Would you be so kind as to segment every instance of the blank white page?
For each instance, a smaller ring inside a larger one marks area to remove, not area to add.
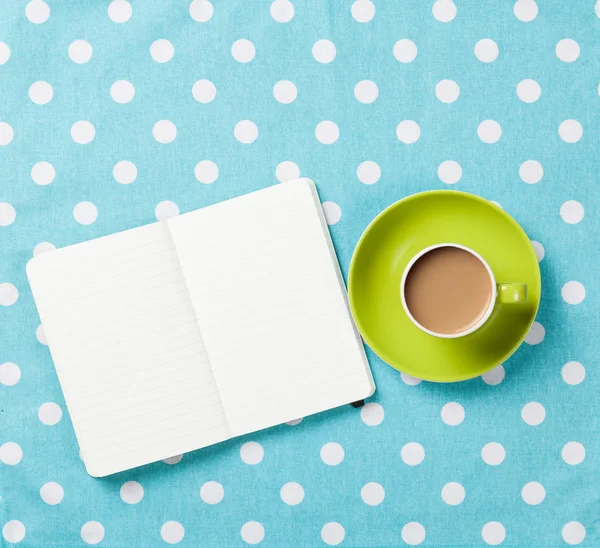
[[[314,184],[307,178],[272,187],[171,219],[169,225],[194,306],[197,318],[233,435],[240,435],[365,398],[373,393],[374,385],[362,344],[350,316],[344,285]]]
[[[103,476],[209,445],[231,437],[224,411],[167,224],[161,222],[79,244],[38,256],[27,264],[27,273],[46,336],[87,470],[92,476]]]

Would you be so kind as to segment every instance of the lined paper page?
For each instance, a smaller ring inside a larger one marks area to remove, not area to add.
[[[305,179],[279,185],[172,219],[169,224],[197,317],[233,435],[239,435],[364,398],[373,393],[374,387],[362,345],[350,318],[343,283],[313,182]]]
[[[218,390],[167,224],[163,222],[149,225],[55,251],[37,257],[28,263],[27,271],[33,293],[88,472],[97,477],[162,459],[227,439],[230,435]]]

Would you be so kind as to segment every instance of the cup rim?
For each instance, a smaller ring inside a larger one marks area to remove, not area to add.
[[[450,242],[446,242],[429,246],[423,249],[411,258],[402,275],[400,292],[403,309],[413,324],[427,334],[440,338],[451,339],[463,337],[472,333],[484,325],[491,315],[495,305],[497,297],[496,279],[487,261],[478,253],[474,250],[461,244]],[[405,297],[405,286],[406,280],[410,271],[416,262],[423,256],[431,251],[443,247],[452,247],[464,250],[470,253],[478,259],[484,266],[488,273],[491,285],[492,293],[492,298],[487,310],[477,323],[468,329],[454,334],[445,334],[436,332],[428,329],[419,323],[411,313],[407,305]]]

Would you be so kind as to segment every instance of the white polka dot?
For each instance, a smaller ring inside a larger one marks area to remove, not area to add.
[[[74,40],[69,46],[68,50],[68,54],[70,58],[74,63],[79,64],[84,64],[88,62],[91,58],[93,53],[93,48],[87,41],[83,40]]]
[[[81,531],[81,536],[82,540],[88,544],[93,545],[100,543],[103,539],[105,534],[104,528],[102,524],[96,521],[88,521],[82,526]]]
[[[90,122],[85,120],[81,120],[74,123],[71,128],[71,136],[74,142],[78,143],[83,145],[88,144],[94,140],[95,136],[95,128]]]
[[[297,164],[291,161],[283,161],[277,165],[276,170],[276,177],[281,183],[296,179],[300,177],[300,170]]]
[[[179,209],[176,203],[166,200],[159,203],[155,208],[155,216],[158,221],[166,220],[175,217],[179,214]]]
[[[543,405],[537,402],[529,402],[522,408],[521,415],[522,418],[525,423],[531,426],[536,426],[540,424],[544,421],[546,414],[545,409]]]
[[[251,144],[257,139],[258,135],[258,128],[255,123],[250,120],[240,120],[235,126],[234,131],[234,135],[236,139],[240,142],[244,144]]]
[[[210,184],[214,183],[217,179],[219,175],[219,170],[217,164],[210,160],[202,160],[196,164],[194,174],[195,172],[195,178],[200,182],[204,184]]]
[[[403,526],[401,533],[402,538],[405,543],[412,546],[419,545],[425,540],[426,535],[426,531],[424,527],[420,523],[416,522],[409,522]]]
[[[127,22],[131,18],[132,14],[132,8],[130,3],[126,0],[114,0],[109,4],[108,11],[109,18],[116,23],[122,23]]]
[[[323,144],[329,145],[334,143],[338,140],[339,136],[339,127],[332,121],[325,120],[321,122],[317,125],[315,129],[315,133],[317,140]]]
[[[436,20],[441,21],[439,22],[447,23],[451,21],[455,18],[457,11],[456,5],[454,4],[452,0],[436,0],[433,5],[432,12]]]
[[[569,63],[573,62],[579,58],[580,52],[580,48],[578,44],[575,40],[568,38],[559,41],[556,46],[556,54],[559,60]]]
[[[377,85],[373,82],[369,80],[362,80],[357,83],[354,89],[354,95],[358,101],[364,104],[368,104],[373,103],[377,99],[378,95],[378,90]]]
[[[78,203],[74,208],[73,213],[74,218],[77,222],[83,225],[89,225],[95,222],[97,218],[98,214],[97,207],[93,203],[88,201]]]
[[[360,411],[360,415],[361,419],[366,425],[371,426],[375,426],[381,424],[384,418],[384,409],[379,403],[370,402],[363,406]]]
[[[62,486],[58,483],[54,482],[47,482],[41,487],[40,491],[40,495],[42,499],[46,504],[51,505],[56,505],[60,503],[63,499],[64,495],[64,490]]]
[[[15,442],[6,442],[0,446],[0,461],[7,465],[16,465],[22,460],[23,454],[21,447]]]
[[[563,526],[562,531],[562,537],[565,542],[570,545],[577,545],[581,543],[585,539],[586,533],[585,527],[579,522],[575,521],[570,521]]]
[[[406,144],[411,144],[415,142],[419,139],[420,135],[420,127],[415,121],[409,120],[404,120],[399,123],[396,129],[396,134],[398,139],[402,142]]]
[[[374,184],[379,181],[381,175],[381,171],[380,167],[376,162],[372,161],[365,161],[358,165],[357,172],[357,176],[360,182],[364,184],[370,185]]]
[[[219,483],[215,481],[208,481],[201,486],[200,493],[200,497],[205,503],[213,505],[217,504],[223,500],[224,496],[224,490],[223,486]]]
[[[530,345],[536,345],[542,342],[545,336],[545,328],[539,322],[534,322],[529,330],[529,331],[525,338],[525,342]]]
[[[461,179],[462,175],[462,169],[459,163],[455,161],[451,160],[446,160],[439,165],[437,173],[441,181],[447,184],[455,184]]]
[[[51,426],[55,425],[61,420],[62,416],[62,411],[59,405],[53,402],[47,402],[42,404],[38,410],[38,417],[41,422],[46,425]]]
[[[212,3],[208,0],[193,0],[189,7],[189,13],[192,19],[198,22],[204,23],[209,21],[213,17],[214,9]]]
[[[541,503],[544,499],[546,494],[544,487],[540,483],[536,482],[529,482],[523,486],[521,493],[522,498],[527,504],[532,505],[537,505]]]
[[[5,122],[0,122],[0,146],[5,146],[9,144],[13,139],[14,135],[14,131],[11,125]]]
[[[215,99],[216,95],[216,88],[213,82],[209,80],[203,79],[194,83],[192,90],[192,94],[195,100],[202,104],[206,104],[211,102]]]
[[[286,104],[290,104],[296,99],[297,95],[297,89],[294,83],[290,81],[286,80],[281,80],[275,84],[273,90],[273,94],[275,98],[279,103]]]
[[[453,506],[460,505],[458,504],[462,503],[465,497],[465,489],[460,483],[456,482],[449,482],[443,486],[441,493],[442,498],[446,504]]]
[[[48,344],[43,326],[43,325],[40,324],[36,329],[36,337],[38,341],[42,344],[47,346]]]
[[[273,19],[277,22],[282,23],[286,23],[290,21],[294,16],[294,7],[292,3],[288,0],[276,0],[271,3],[270,9],[270,14]]]
[[[127,481],[121,486],[120,491],[120,496],[122,500],[126,503],[131,505],[136,504],[140,502],[144,496],[144,490],[141,484],[135,481]]]
[[[7,63],[10,58],[11,52],[9,46],[4,42],[0,42],[0,65],[5,65],[3,64]]]
[[[580,442],[570,441],[564,445],[561,452],[561,456],[565,463],[572,465],[576,465],[581,463],[585,458],[586,452],[584,447]]]
[[[248,521],[242,526],[241,531],[241,536],[244,541],[248,544],[254,545],[259,543],[263,540],[265,535],[265,531],[263,525],[256,521]]]
[[[31,22],[37,24],[41,24],[45,22],[49,18],[50,14],[50,9],[48,5],[42,0],[31,0],[27,5],[25,11],[27,19]]]
[[[505,458],[505,450],[503,446],[499,443],[495,442],[490,442],[483,446],[481,453],[482,458],[487,465],[495,466],[501,464]]]
[[[498,46],[496,42],[490,39],[486,38],[478,41],[475,46],[474,52],[478,60],[485,63],[490,63],[496,60],[499,54],[499,50]]]
[[[418,52],[416,44],[412,41],[408,39],[401,39],[395,43],[393,50],[394,57],[401,63],[409,63],[413,61],[416,57]]]
[[[521,21],[525,22],[529,22],[535,19],[538,13],[538,7],[535,0],[517,0],[513,6],[513,10],[516,17]]]
[[[485,143],[492,144],[497,142],[501,137],[502,133],[502,129],[499,123],[494,120],[485,120],[479,124],[477,132],[480,139]]]
[[[18,299],[19,293],[17,288],[12,283],[4,282],[0,284],[0,306],[10,306],[14,304]]]
[[[416,377],[410,375],[403,372],[401,372],[401,378],[404,383],[410,386],[415,386],[421,383],[423,381],[422,380]]]
[[[124,184],[125,185],[133,183],[136,179],[138,174],[137,168],[133,162],[125,160],[120,160],[122,161],[117,162],[113,168],[113,176],[116,181],[120,184]]]
[[[584,300],[586,295],[586,291],[584,285],[577,281],[568,281],[562,288],[561,293],[563,300],[569,304],[574,305],[580,304]]]
[[[344,527],[340,524],[336,522],[327,522],[323,527],[321,531],[321,537],[324,542],[328,545],[334,546],[339,544],[344,541],[345,536],[345,532]]]
[[[303,419],[301,418],[297,418],[299,419],[294,419],[290,421],[287,421],[286,424],[290,426],[295,426],[301,423]]]
[[[165,39],[158,39],[151,44],[150,49],[150,53],[153,60],[159,63],[166,63],[170,61],[174,55],[174,46],[169,40]]]
[[[177,464],[182,460],[183,456],[182,453],[181,455],[177,455],[167,458],[162,461],[163,462],[169,465],[173,465]]]
[[[600,0],[598,0],[595,5],[595,12],[597,17],[600,18]]]
[[[527,160],[520,165],[519,171],[519,175],[523,182],[530,184],[535,184],[539,182],[543,177],[544,172],[542,165],[538,161],[534,160]]]
[[[351,10],[352,17],[357,21],[361,23],[366,23],[373,19],[375,15],[376,10],[375,6],[372,1],[368,0],[355,0],[352,5]]]
[[[336,203],[331,201],[327,201],[322,204],[325,219],[328,225],[333,225],[339,222],[342,216],[342,212],[340,206]]]
[[[561,375],[564,381],[565,382],[570,385],[576,385],[581,383],[584,379],[586,374],[585,367],[581,363],[574,361],[570,361],[564,365],[561,371]],[[1,377],[0,378],[0,382],[2,382]]]
[[[543,259],[545,254],[545,250],[542,244],[536,241],[531,240],[531,243],[534,249],[538,262],[541,262]]]
[[[562,122],[559,127],[559,135],[562,140],[570,144],[578,142],[582,138],[583,134],[583,130],[582,126],[578,121],[573,119],[569,119]]]
[[[176,138],[177,134],[177,129],[175,125],[172,121],[168,120],[160,120],[154,124],[152,133],[155,140],[162,144],[167,144],[172,142]]]
[[[455,102],[458,98],[460,94],[460,90],[458,85],[455,81],[451,80],[441,80],[436,86],[435,92],[436,96],[441,102],[446,103],[451,103]]]
[[[320,457],[322,461],[326,464],[330,466],[335,466],[340,464],[344,459],[345,453],[343,447],[339,443],[333,442],[329,442],[322,446],[320,453]]]
[[[446,424],[451,426],[455,426],[461,424],[465,417],[465,411],[462,405],[456,402],[449,402],[442,407],[441,411],[441,415],[442,421]]]
[[[503,365],[500,365],[481,375],[482,380],[487,384],[493,386],[500,384],[504,379],[505,375],[505,371]]]
[[[425,451],[423,447],[419,443],[415,442],[409,442],[402,447],[401,452],[401,457],[404,462],[405,463],[410,466],[415,466],[420,464],[424,459],[425,455]]]
[[[371,482],[364,485],[361,490],[361,498],[367,505],[372,506],[376,506],[382,503],[384,499],[385,495],[385,491],[382,485],[375,482]]]
[[[244,39],[239,39],[233,43],[231,50],[231,54],[235,60],[241,63],[248,63],[254,59],[256,51],[254,44],[250,40]]]
[[[25,527],[21,521],[17,520],[10,520],[3,525],[2,532],[2,536],[7,542],[16,544],[21,542],[24,538],[26,533]]]
[[[517,94],[520,100],[526,103],[532,103],[536,101],[540,98],[541,94],[541,87],[535,80],[531,79],[525,79],[520,82],[517,86]]]
[[[287,504],[291,506],[297,505],[301,503],[304,498],[304,491],[303,487],[299,484],[295,482],[289,482],[281,487],[280,493],[281,499]]]
[[[120,104],[125,104],[131,102],[135,95],[135,89],[132,83],[128,81],[124,80],[119,80],[112,84],[110,91],[111,96],[114,101]]]
[[[12,224],[16,218],[16,211],[13,206],[9,203],[5,202],[0,202],[0,226],[4,227],[8,226]]]
[[[336,48],[334,44],[330,41],[325,39],[321,39],[314,44],[312,48],[312,54],[315,60],[322,64],[326,64],[331,62],[335,59],[336,55]]]
[[[264,449],[259,443],[252,441],[243,444],[240,450],[240,456],[243,462],[250,465],[254,465],[259,464],[263,460],[264,456]]]
[[[583,219],[584,215],[584,209],[581,203],[574,200],[570,200],[562,204],[560,211],[561,218],[568,224],[577,224]]]
[[[53,88],[48,82],[44,81],[35,81],[29,88],[29,96],[32,102],[39,105],[44,105],[48,103],[52,100],[53,94]]]
[[[171,544],[176,544],[182,541],[185,535],[185,530],[182,524],[176,521],[167,521],[162,525],[160,533],[162,538],[166,543]]]
[[[504,527],[500,522],[493,521],[487,523],[483,526],[481,534],[483,539],[487,544],[495,546],[501,544],[504,540],[506,535],[506,531]]]
[[[31,176],[34,182],[40,186],[44,186],[48,185],[52,183],[55,177],[55,170],[53,166],[47,162],[43,161],[35,164],[31,171]]]
[[[21,371],[18,365],[9,361],[4,363],[0,364],[0,384],[7,386],[13,386],[19,382],[21,378]]]

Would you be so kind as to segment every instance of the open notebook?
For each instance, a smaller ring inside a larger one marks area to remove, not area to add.
[[[314,184],[306,178],[272,187],[163,221],[46,253],[28,262],[27,273],[88,474],[102,476],[163,459],[370,396],[375,389],[362,344],[350,317],[344,285]]]

